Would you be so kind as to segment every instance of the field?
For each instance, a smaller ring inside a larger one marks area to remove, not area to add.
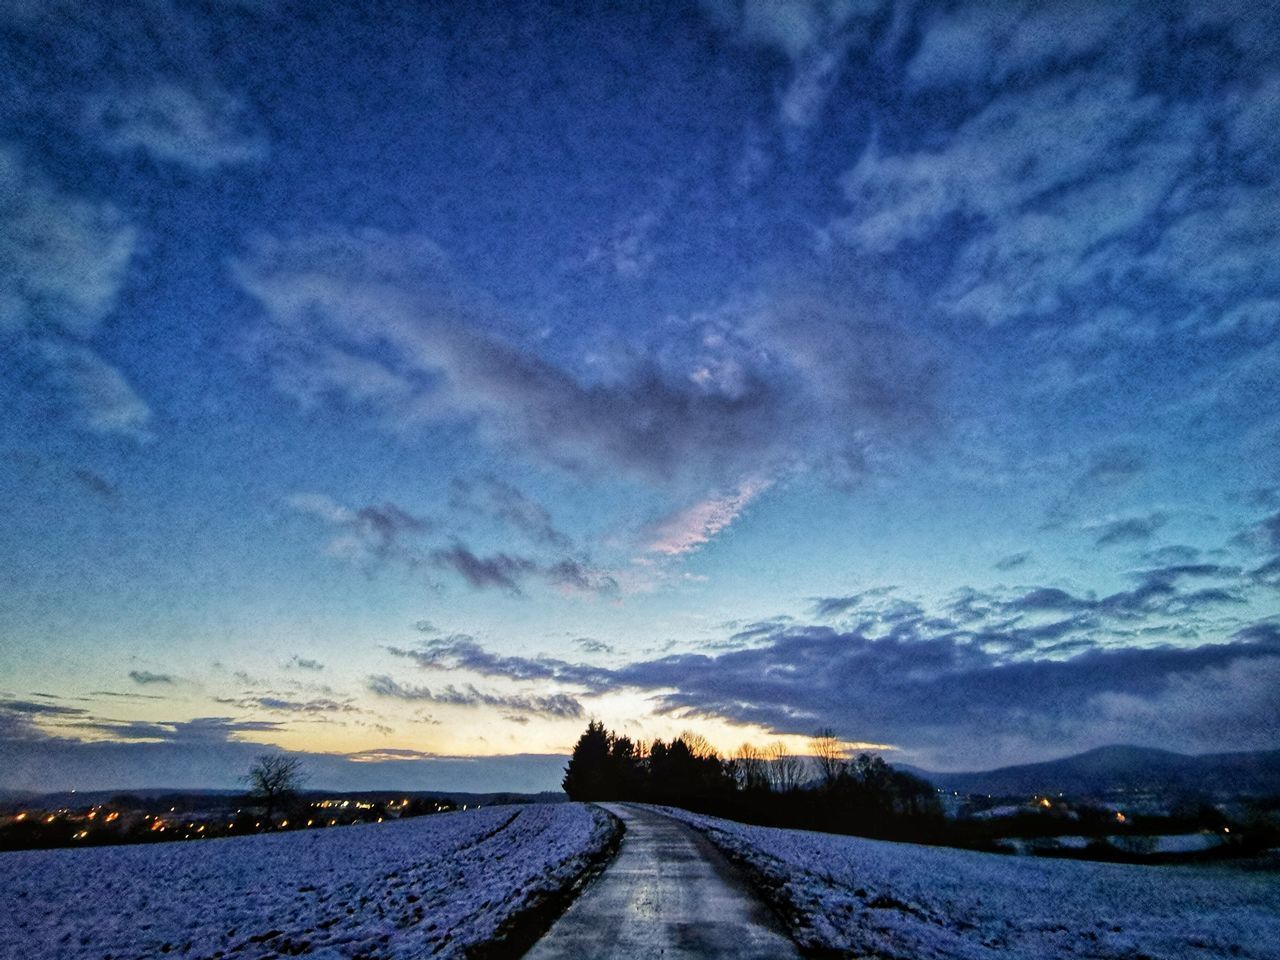
[[[575,881],[608,843],[615,827],[604,811],[577,803],[488,808],[382,824],[207,841],[0,854],[0,899],[6,914],[0,938],[0,956],[25,960],[96,960],[169,956],[251,958],[300,954],[314,958],[462,957],[470,946],[492,942],[517,916]]]
[[[1280,959],[1280,872],[1228,867],[1158,867],[1017,857],[754,826],[663,808],[666,812],[705,831],[715,844],[752,871],[802,947],[816,953],[925,960],[932,958],[1169,958],[1248,958],[1270,960]]]

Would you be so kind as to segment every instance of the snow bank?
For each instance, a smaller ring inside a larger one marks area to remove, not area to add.
[[[315,958],[461,957],[469,946],[489,941],[511,918],[573,883],[610,842],[614,822],[600,809],[580,804],[495,807],[382,824],[206,841],[0,854],[0,900],[6,915],[0,930],[0,956],[25,960],[96,960],[171,956],[249,958],[301,954]]]
[[[718,847],[752,869],[804,948],[817,952],[895,958],[1114,958],[1280,958],[1280,874],[1274,871],[1248,871],[1228,866],[1200,867],[1146,866],[1012,857],[811,832],[750,826],[663,807],[663,811],[703,830]]]

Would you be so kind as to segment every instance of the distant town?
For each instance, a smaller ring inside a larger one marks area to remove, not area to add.
[[[377,823],[457,810],[473,809],[494,803],[527,802],[540,798],[514,795],[458,795],[376,792],[343,794],[315,792],[300,795],[286,808],[267,817],[265,807],[242,794],[223,792],[61,793],[0,803],[0,850],[7,850],[204,840],[269,832],[336,828],[364,823]]]

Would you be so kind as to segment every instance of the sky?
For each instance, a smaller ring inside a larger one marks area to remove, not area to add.
[[[1121,743],[1203,752],[1280,748],[1280,11],[1266,4],[737,0],[655,4],[123,2],[104,8],[57,0],[2,0],[0,26],[0,788],[227,786],[266,748],[302,753],[324,786],[555,790],[566,754],[590,717],[642,740],[696,730],[724,750],[779,740],[795,751],[820,727],[893,760],[939,770],[983,769]]]

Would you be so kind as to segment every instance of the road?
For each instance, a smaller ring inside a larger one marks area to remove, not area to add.
[[[616,858],[526,955],[525,960],[563,960],[623,958],[755,958],[775,960],[800,956],[767,907],[757,900],[736,868],[695,830],[661,814],[624,804],[601,804],[624,821],[627,828]]]

